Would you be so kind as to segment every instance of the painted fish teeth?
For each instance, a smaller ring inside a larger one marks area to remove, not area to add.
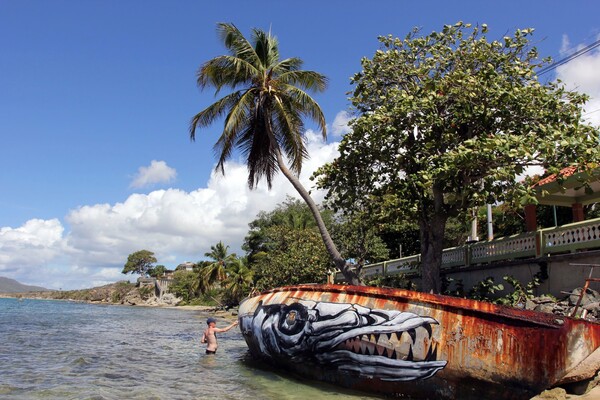
[[[416,330],[414,329],[410,329],[405,332],[411,337],[413,344],[416,342]]]
[[[432,334],[432,329],[431,324],[427,323],[426,323],[421,326],[428,332],[428,335],[431,340]]]
[[[414,329],[406,332],[410,345],[407,344],[408,351],[400,352],[397,346],[402,343],[407,343],[401,341],[404,332],[364,335],[348,339],[341,343],[336,348],[350,351],[357,354],[373,356],[380,356],[393,359],[408,361],[437,361],[437,346],[435,342],[430,342],[424,356],[415,357],[415,353],[413,347],[416,343],[416,333]],[[424,328],[428,334],[428,338],[431,339],[431,328],[429,326]]]

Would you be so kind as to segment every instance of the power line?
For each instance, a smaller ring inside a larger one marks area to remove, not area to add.
[[[548,66],[543,68],[538,72],[538,76],[543,74],[580,56],[587,53],[596,48],[600,46],[600,39],[591,44],[560,60]]]
[[[596,112],[600,111],[600,107],[599,109],[596,109],[592,111],[586,113],[581,116],[586,116]]]

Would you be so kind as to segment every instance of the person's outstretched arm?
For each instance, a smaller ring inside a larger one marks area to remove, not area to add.
[[[238,323],[237,321],[233,323],[225,328],[215,328],[215,332],[226,332],[228,331],[239,324]]]

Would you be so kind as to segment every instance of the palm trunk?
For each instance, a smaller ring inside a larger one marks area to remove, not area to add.
[[[281,171],[291,183],[306,203],[311,211],[316,222],[323,241],[327,250],[335,265],[343,274],[347,282],[353,285],[364,285],[357,274],[340,254],[331,237],[326,227],[319,210],[314,201],[298,179],[287,167],[284,162],[280,151],[276,150],[278,164]]]

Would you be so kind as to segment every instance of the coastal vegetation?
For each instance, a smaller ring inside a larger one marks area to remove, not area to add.
[[[444,246],[465,242],[468,223],[488,204],[495,204],[500,212],[498,235],[522,232],[521,207],[537,202],[532,189],[533,179],[519,179],[530,167],[539,167],[562,180],[561,171],[565,166],[576,166],[580,172],[596,168],[600,159],[597,129],[582,122],[582,108],[588,97],[567,89],[559,82],[541,84],[535,71],[552,60],[540,58],[531,41],[534,29],[521,29],[498,40],[487,40],[487,25],[474,26],[460,22],[424,36],[417,28],[403,38],[379,37],[381,47],[372,58],[362,58],[362,71],[351,78],[355,88],[350,98],[355,117],[350,123],[352,130],[342,138],[339,157],[314,173],[317,186],[328,191],[324,209],[317,206],[297,178],[307,155],[303,139],[303,116],[315,121],[326,138],[323,112],[306,91],[322,92],[327,79],[318,72],[301,70],[302,60],[295,58],[280,60],[277,38],[256,28],[248,41],[233,24],[218,24],[218,33],[229,53],[206,61],[198,71],[198,87],[233,90],[192,118],[189,135],[195,140],[197,129],[204,128],[223,117],[223,131],[215,146],[218,170],[224,173],[224,164],[238,148],[247,161],[249,188],[254,188],[263,178],[270,188],[274,174],[281,170],[306,203],[314,225],[300,212],[284,223],[276,214],[259,216],[246,241],[248,276],[252,274],[252,290],[319,279],[303,272],[306,265],[330,272],[337,268],[351,284],[363,284],[360,267],[366,263],[417,251],[421,254],[421,290],[440,294],[443,290],[440,268]],[[311,225],[317,229],[332,262],[321,265],[320,253],[311,246]],[[221,283],[227,278],[225,261],[215,266]],[[199,284],[200,291],[208,289],[205,283]],[[394,285],[411,286],[401,280]]]
[[[412,240],[398,243],[399,247],[420,244],[422,291],[442,293],[440,269],[443,249],[447,242],[447,230],[471,220],[485,204],[505,204],[512,209],[537,203],[530,180],[517,179],[531,167],[541,167],[548,173],[559,174],[564,167],[576,166],[580,172],[596,168],[600,159],[597,129],[582,122],[582,109],[588,97],[567,89],[559,82],[541,84],[535,71],[551,61],[540,57],[531,43],[533,29],[521,29],[501,40],[487,40],[487,25],[473,26],[460,22],[425,36],[416,28],[403,39],[388,36],[379,38],[381,47],[371,59],[363,57],[362,70],[351,79],[355,88],[350,98],[355,116],[339,147],[340,156],[314,174],[318,187],[328,190],[327,205],[343,223],[338,226],[339,238],[332,235],[320,210],[298,179],[303,160],[308,156],[303,139],[304,117],[314,121],[326,138],[324,115],[319,106],[306,91],[322,92],[326,85],[326,78],[317,72],[301,70],[302,62],[299,58],[280,59],[278,41],[269,33],[254,28],[249,41],[233,24],[218,23],[218,33],[229,53],[207,61],[199,68],[197,83],[200,88],[215,87],[217,94],[225,87],[232,91],[193,117],[189,135],[195,140],[197,129],[206,127],[223,117],[223,131],[214,148],[218,158],[217,169],[224,173],[224,164],[238,148],[246,159],[249,173],[248,184],[252,190],[263,178],[270,189],[274,174],[281,171],[292,184],[309,208],[333,264],[350,284],[362,284],[361,267],[374,250],[383,255],[387,249],[382,231],[386,228],[388,241],[398,233],[406,233]]]
[[[170,280],[169,290],[186,304],[234,305],[250,293],[277,286],[301,283],[323,283],[334,270],[341,270],[349,283],[416,289],[416,285],[404,276],[378,277],[365,282],[360,269],[365,264],[421,253],[422,290],[485,299],[501,284],[486,280],[471,289],[455,285],[451,294],[439,273],[443,248],[463,244],[468,238],[470,220],[476,217],[485,219],[486,204],[494,204],[494,231],[498,237],[524,232],[523,206],[537,202],[531,188],[539,177],[520,179],[529,167],[541,167],[548,173],[556,173],[559,185],[564,178],[559,174],[565,166],[575,166],[581,171],[599,167],[598,130],[582,122],[582,108],[588,97],[565,89],[560,82],[541,84],[535,71],[551,60],[539,60],[536,48],[531,46],[532,29],[519,30],[501,40],[487,41],[487,27],[458,23],[423,36],[416,28],[403,39],[388,36],[379,38],[381,48],[370,58],[362,59],[362,70],[351,79],[355,87],[350,99],[355,117],[350,123],[352,130],[341,139],[339,158],[319,169],[313,177],[318,187],[328,191],[324,204],[318,206],[297,178],[307,155],[304,119],[314,122],[326,139],[325,115],[309,92],[324,92],[328,80],[316,71],[302,70],[303,61],[298,58],[280,59],[278,39],[270,33],[254,28],[248,40],[233,24],[218,24],[217,31],[228,53],[206,61],[198,70],[197,83],[200,88],[228,89],[232,91],[194,116],[190,125],[190,139],[195,140],[197,131],[223,119],[223,130],[214,147],[218,160],[216,169],[224,174],[224,164],[238,150],[248,166],[248,185],[251,189],[264,180],[270,189],[274,175],[282,171],[303,200],[289,198],[275,209],[261,211],[251,223],[243,246],[244,256],[229,252],[229,246],[221,241],[204,250],[204,259],[170,270],[159,262],[152,251],[144,249],[130,254],[121,272]],[[572,214],[568,208],[539,206],[537,212],[539,226],[553,226]],[[536,282],[520,283],[509,278],[504,279],[515,289],[506,302],[532,296]],[[119,283],[111,296],[115,302],[123,301],[130,284]],[[152,296],[149,289],[140,285],[135,291],[140,298]],[[92,294],[63,292],[61,296],[89,299]],[[600,216],[600,207],[590,206],[585,211],[588,216]]]
[[[427,35],[415,29],[403,39],[386,36],[379,38],[381,47],[372,58],[362,58],[362,70],[353,77],[354,90],[350,99],[355,113],[350,132],[343,137],[339,148],[340,156],[317,172],[319,187],[328,190],[328,204],[336,211],[364,220],[364,225],[377,225],[383,218],[388,224],[394,221],[415,221],[418,226],[421,260],[422,291],[441,293],[440,268],[448,223],[453,217],[465,221],[472,219],[479,208],[488,204],[509,204],[514,208],[537,203],[530,181],[518,178],[532,167],[540,167],[548,173],[555,173],[560,184],[563,167],[574,166],[581,172],[597,169],[600,158],[598,129],[582,122],[582,112],[587,96],[568,90],[559,82],[540,83],[536,71],[551,60],[540,60],[536,49],[531,44],[533,29],[523,29],[499,40],[487,41],[487,25],[473,26],[459,22]]]

